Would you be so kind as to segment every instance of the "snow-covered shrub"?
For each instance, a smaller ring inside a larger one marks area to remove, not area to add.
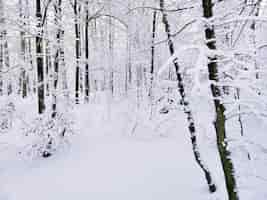
[[[0,109],[0,133],[4,133],[8,131],[12,126],[13,117],[15,110],[15,105],[11,102],[10,102],[6,104]]]
[[[31,123],[30,127],[27,127],[24,131],[24,135],[30,138],[30,143],[27,147],[26,152],[27,155],[33,157],[45,157],[43,158],[49,157],[61,148],[69,143],[69,136],[73,134],[72,125],[72,121],[70,120],[62,114],[58,114],[53,118],[49,115],[45,115],[36,119]]]

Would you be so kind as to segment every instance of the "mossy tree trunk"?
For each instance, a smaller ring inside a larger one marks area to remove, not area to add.
[[[216,115],[214,123],[217,137],[217,145],[224,173],[226,186],[228,194],[229,200],[239,200],[238,195],[236,189],[236,181],[234,175],[234,171],[233,164],[230,157],[230,153],[227,147],[226,135],[225,124],[226,119],[224,114],[225,108],[221,100],[222,95],[219,87],[215,83],[219,83],[218,72],[218,66],[216,61],[216,57],[209,57],[208,72],[209,70],[209,78],[212,82],[211,87],[212,97],[213,95]],[[216,46],[215,33],[214,28],[209,26],[205,30],[205,34],[207,45],[210,50],[216,50]],[[212,9],[213,5],[212,0],[202,0],[203,11],[204,17],[208,19],[213,17],[213,11]]]

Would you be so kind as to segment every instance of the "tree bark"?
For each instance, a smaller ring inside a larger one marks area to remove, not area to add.
[[[36,51],[37,61],[36,59],[37,67],[37,84],[38,106],[38,113],[40,114],[44,113],[45,109],[45,99],[44,80],[44,67],[43,48],[43,37],[42,39],[43,32],[42,27],[43,29],[42,22],[42,12],[41,7],[42,3],[41,0],[36,0],[36,17],[38,22],[37,23],[37,30],[38,32],[36,38]]]
[[[223,104],[220,99],[222,97],[220,89],[214,82],[217,83],[219,82],[218,73],[218,66],[215,57],[209,57],[208,72],[209,70],[209,78],[212,82],[211,87],[211,92],[214,99],[214,103],[216,115],[215,122],[214,122],[217,138],[217,146],[223,169],[224,173],[226,186],[228,194],[229,200],[239,200],[238,195],[236,189],[236,181],[234,175],[234,171],[233,164],[230,158],[230,153],[227,149],[226,133],[225,126],[225,118],[224,114],[225,108]],[[207,27],[205,30],[205,34],[207,45],[210,50],[216,50],[215,32],[213,27]],[[204,17],[208,19],[213,17],[213,11],[212,6],[213,8],[212,0],[202,0],[203,12]]]
[[[1,61],[0,68],[0,73],[4,68],[7,70],[11,69],[10,68],[10,67],[9,48],[8,43],[6,26],[6,22],[4,14],[4,4],[2,0],[0,0],[0,40],[1,44],[0,49],[0,63]],[[3,79],[3,75],[1,78],[0,76],[1,81],[0,86],[1,87],[0,92],[3,94],[5,91],[6,88],[7,94],[8,95],[10,95],[12,91],[12,84],[10,76],[10,73],[8,73],[8,74],[4,76],[7,78]],[[7,87],[5,88],[4,88],[4,84]],[[6,82],[6,84],[3,83]]]
[[[80,67],[81,49],[81,38],[80,23],[79,19],[80,21],[79,15],[80,17],[80,6],[78,2],[78,0],[74,0],[74,6],[75,24],[75,37],[76,39],[75,44],[76,60],[75,85],[75,96],[76,104],[79,104],[80,84]]]
[[[173,62],[175,69],[177,79],[178,83],[178,88],[181,98],[181,104],[183,107],[184,113],[186,114],[187,118],[189,132],[190,132],[192,147],[195,159],[197,163],[202,170],[205,176],[209,189],[210,192],[212,193],[216,191],[216,186],[212,179],[211,173],[201,157],[198,146],[196,134],[196,128],[194,120],[190,106],[190,104],[186,96],[184,85],[184,83],[177,57],[173,58]],[[165,31],[167,35],[170,54],[173,55],[175,54],[174,45],[173,40],[172,42],[170,27],[167,17],[167,15],[165,11],[164,0],[160,0],[160,10],[162,14],[162,21],[164,25]]]
[[[50,96],[51,90],[51,77],[53,73],[52,70],[52,64],[51,47],[51,42],[47,40],[46,42],[45,40],[45,68],[46,82],[45,86],[46,92],[46,96]],[[47,30],[45,34],[46,36],[47,38],[48,36]],[[46,29],[47,27],[47,22],[46,24]]]
[[[7,32],[5,29],[3,33],[4,41],[4,57],[5,63],[4,61],[6,69],[9,70],[10,68],[10,63],[9,48],[7,37]],[[12,91],[12,86],[11,73],[12,72],[8,73],[7,78],[7,95],[11,95]]]
[[[53,118],[56,117],[57,111],[57,95],[58,83],[58,79],[59,67],[61,59],[60,55],[63,47],[62,48],[61,41],[63,40],[62,35],[62,10],[61,6],[62,0],[57,0],[55,6],[55,24],[57,28],[56,39],[56,48],[54,64],[53,80],[53,84],[52,103],[52,116]]]
[[[156,25],[157,11],[153,11],[152,29],[152,36],[151,53],[151,58],[150,75],[150,81],[149,92],[148,96],[152,98],[153,83],[154,75],[155,56],[155,43],[156,29]]]
[[[21,68],[21,73],[20,77],[21,79],[19,88],[19,95],[21,92],[22,98],[26,98],[27,96],[27,79],[25,67],[27,61],[26,56],[26,37],[25,39],[26,34],[24,30],[22,30],[20,31],[21,43],[21,57],[23,62]],[[26,27],[25,18],[26,20],[24,7],[22,1],[23,0],[19,0],[19,1],[20,19],[23,20],[23,26]]]
[[[85,29],[85,56],[86,60],[85,69],[85,102],[88,103],[89,101],[90,86],[89,77],[89,11],[88,4],[89,4],[88,0],[86,0],[85,7],[86,16]]]

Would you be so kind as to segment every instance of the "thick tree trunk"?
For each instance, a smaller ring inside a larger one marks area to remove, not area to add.
[[[45,109],[45,99],[44,80],[44,68],[43,49],[43,40],[42,35],[43,37],[42,22],[42,12],[41,7],[42,3],[41,0],[36,0],[36,17],[38,21],[37,24],[37,28],[38,32],[36,38],[36,51],[37,61],[36,59],[37,67],[37,84],[38,106],[38,110],[39,114],[40,114],[44,113]]]
[[[216,191],[216,187],[214,182],[213,182],[211,174],[208,168],[202,159],[199,151],[196,134],[196,128],[192,113],[189,102],[186,96],[184,85],[184,83],[182,75],[180,71],[180,67],[178,62],[178,58],[177,57],[173,59],[173,63],[175,68],[176,75],[178,83],[178,88],[181,98],[181,103],[183,107],[184,113],[185,113],[187,117],[188,127],[190,133],[192,146],[195,159],[200,168],[203,170],[209,189],[210,192],[214,192]],[[171,36],[170,26],[168,21],[166,12],[165,11],[164,0],[160,0],[160,8],[162,15],[162,19],[165,29],[166,34],[167,34],[169,50],[171,55],[175,55],[174,45]]]
[[[210,56],[208,67],[209,75],[209,79],[212,81],[211,88],[212,95],[214,99],[214,103],[216,114],[216,118],[214,123],[216,131],[217,137],[217,145],[225,177],[226,186],[228,194],[229,200],[239,200],[238,195],[236,189],[236,181],[234,175],[234,171],[233,164],[230,158],[230,153],[227,149],[226,133],[225,128],[225,118],[224,114],[225,108],[220,99],[222,97],[221,92],[219,87],[214,84],[214,82],[219,82],[218,73],[218,66],[216,62],[216,57],[211,58]],[[216,50],[215,33],[213,27],[207,27],[205,30],[205,35],[207,43],[208,48],[212,50]],[[213,8],[212,0],[202,0],[203,9],[204,17],[208,19],[213,17],[213,13],[212,6]]]

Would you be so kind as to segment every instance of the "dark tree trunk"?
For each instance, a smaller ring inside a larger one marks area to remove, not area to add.
[[[81,49],[81,39],[80,24],[78,23],[80,23],[79,19],[80,21],[79,15],[80,17],[80,6],[78,2],[78,0],[74,0],[74,6],[75,24],[75,37],[76,39],[75,44],[76,60],[75,85],[75,96],[76,104],[79,104],[80,83],[80,67]]]
[[[5,29],[3,33],[4,37],[4,57],[5,63],[4,61],[6,69],[9,70],[10,68],[10,62],[9,51],[9,47],[7,37],[7,32]],[[11,76],[12,75],[8,74],[7,83],[7,95],[11,95],[12,91],[12,83]]]
[[[90,85],[89,78],[89,37],[88,39],[89,35],[89,17],[88,2],[89,4],[88,0],[87,0],[85,6],[86,17],[85,28],[85,56],[86,60],[85,69],[85,102],[89,102]]]
[[[152,97],[153,93],[152,95],[153,82],[154,76],[155,54],[155,43],[156,29],[156,25],[157,11],[155,11],[153,12],[152,29],[152,37],[151,54],[151,59],[150,76],[150,85],[149,92],[148,96],[151,97]]]
[[[25,67],[27,61],[26,56],[26,37],[25,39],[26,34],[24,30],[22,30],[20,31],[21,43],[21,56],[23,61],[23,65],[21,67],[20,83],[19,88],[19,94],[23,95],[22,96],[22,98],[26,98],[27,96],[27,79]],[[26,20],[24,7],[22,1],[23,0],[19,0],[20,16],[21,20],[23,20],[23,24],[25,28],[26,27],[25,18]]]
[[[259,65],[257,61],[257,44],[256,33],[257,35],[256,31],[256,27],[257,25],[256,21],[257,20],[253,21],[251,25],[252,33],[252,39],[253,45],[255,49],[253,53],[254,53],[255,59],[255,65],[254,63],[256,72],[255,74],[255,78],[258,79],[260,78],[260,75],[258,71],[259,71]],[[260,13],[260,8],[262,0],[255,0],[255,4],[252,8],[253,10],[251,11],[254,11],[255,9],[254,16],[257,17],[258,17]]]
[[[32,70],[33,68],[31,69],[27,66],[29,66],[29,62],[32,66],[32,61],[33,60],[29,59],[30,55],[30,47],[28,46],[30,42],[28,41],[32,40],[28,37],[27,38],[27,33],[25,30],[21,30],[20,34],[21,36],[21,55],[24,63],[22,67],[21,76],[21,83],[20,87],[22,98],[26,98],[28,96],[30,84],[29,81],[29,72],[26,70]],[[23,25],[28,31],[29,25],[29,4],[28,0],[25,1],[25,2],[22,0],[20,0],[19,5],[20,3],[20,16],[23,21]]]
[[[216,191],[216,187],[212,179],[211,173],[210,172],[208,168],[204,163],[201,157],[198,146],[196,134],[196,128],[192,113],[189,102],[186,96],[184,85],[184,83],[177,57],[173,58],[173,62],[175,69],[177,79],[178,83],[178,88],[181,98],[181,103],[183,107],[184,113],[186,114],[188,123],[188,128],[190,133],[192,146],[195,159],[197,163],[204,173],[206,180],[208,184],[209,190],[211,193]],[[167,34],[169,50],[171,55],[175,55],[174,45],[171,36],[170,26],[168,21],[166,12],[165,11],[164,0],[160,0],[160,8],[162,15],[162,19],[165,29],[166,34]]]
[[[239,200],[238,195],[236,189],[236,181],[234,175],[234,170],[232,162],[230,158],[230,153],[227,149],[226,133],[225,128],[225,118],[224,114],[225,108],[221,101],[220,102],[220,97],[222,97],[220,89],[217,85],[213,83],[219,82],[218,73],[218,66],[216,62],[216,57],[209,57],[208,72],[209,70],[209,78],[212,82],[211,87],[211,91],[214,99],[214,103],[216,114],[216,118],[214,123],[216,131],[217,137],[217,145],[225,177],[226,186],[228,194],[229,200]],[[208,48],[212,50],[216,50],[215,32],[213,27],[207,27],[205,30],[205,35],[207,43]],[[202,0],[203,9],[204,17],[208,19],[213,17],[213,13],[212,6],[213,8],[212,0]]]
[[[53,118],[56,117],[57,111],[57,96],[58,80],[58,76],[60,61],[61,60],[60,55],[61,49],[63,48],[61,44],[62,39],[63,41],[62,34],[62,10],[61,6],[62,0],[57,0],[55,6],[55,25],[57,26],[56,41],[56,48],[54,64],[53,83],[52,104],[52,116]]]
[[[36,88],[34,83],[35,83],[36,78],[35,74],[33,75],[34,71],[35,73],[34,66],[34,59],[32,49],[32,40],[35,39],[31,37],[27,37],[26,44],[27,55],[27,59],[29,67],[29,70],[27,74],[27,90],[29,94],[32,93],[36,94]],[[25,2],[25,12],[26,20],[27,30],[30,30],[30,25],[31,27],[30,20],[30,5],[29,0],[24,0]],[[29,75],[31,74],[32,76]]]
[[[43,40],[42,35],[43,32],[42,27],[43,29],[42,22],[42,12],[41,7],[42,3],[41,0],[36,0],[36,17],[38,21],[37,24],[37,28],[38,32],[36,38],[36,51],[37,61],[36,59],[37,67],[37,81],[38,105],[38,110],[39,114],[40,114],[44,113],[45,109],[45,100],[44,81],[44,68],[43,49]]]

